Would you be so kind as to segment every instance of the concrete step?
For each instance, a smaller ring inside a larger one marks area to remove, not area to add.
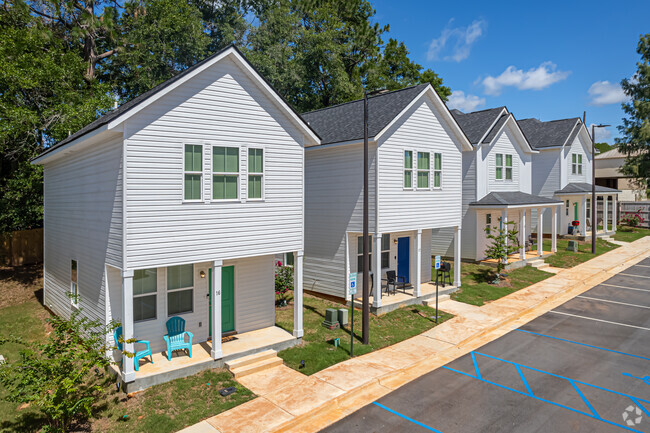
[[[545,263],[543,259],[534,259],[536,260],[531,260],[527,262],[527,266],[529,266],[542,270],[546,268],[550,267],[550,265],[546,263]]]
[[[433,308],[435,308],[436,301],[434,297],[423,301],[423,305]],[[442,302],[450,299],[450,295],[448,294],[444,294],[446,295],[439,295],[438,299],[439,303],[443,303]]]
[[[257,362],[250,363],[246,365],[235,368],[230,368],[229,366],[229,371],[233,374],[236,379],[255,373],[273,368],[274,367],[279,366],[283,364],[283,360],[276,356],[275,357],[263,359]]]
[[[251,355],[245,356],[230,360],[225,363],[229,370],[242,367],[268,359],[276,357],[277,352],[273,350],[268,350],[256,353]]]

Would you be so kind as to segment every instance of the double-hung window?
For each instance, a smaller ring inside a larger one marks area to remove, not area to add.
[[[491,216],[492,217],[491,213],[487,213],[486,216],[486,223],[485,221],[486,226],[486,230],[487,234],[491,234],[492,220]]]
[[[434,161],[433,180],[433,184],[434,188],[441,188],[442,180],[442,153],[434,153]]]
[[[417,189],[429,189],[430,162],[430,154],[427,152],[418,152],[417,171]]]
[[[513,156],[510,154],[506,154],[505,157],[505,179],[508,180],[512,180],[513,178]]]
[[[193,311],[193,288],[194,284],[193,264],[174,266],[167,268],[167,312],[169,316],[191,312]]]
[[[193,201],[198,201],[202,199],[202,145],[198,145],[186,144],[184,147],[184,200]]]
[[[381,244],[381,268],[388,268],[390,259],[390,234],[383,234]]]
[[[249,148],[248,153],[248,199],[261,199],[263,196],[263,174],[264,168],[263,153],[263,149],[257,148]]]
[[[363,236],[358,236],[358,246],[357,251],[358,259],[357,268],[357,272],[363,272]],[[369,252],[369,263],[372,264],[372,243],[373,237],[372,235],[369,235],[369,243],[370,247]]]
[[[403,187],[406,189],[411,189],[413,186],[413,151],[407,150],[404,153],[404,172]]]
[[[572,174],[577,175],[575,174],[580,175],[582,174],[582,155],[580,154],[573,153],[572,156]]]
[[[496,154],[496,169],[495,176],[497,180],[502,180],[503,178],[503,154]]]
[[[133,278],[133,318],[135,322],[140,321],[155,319],[157,310],[157,269],[151,269],[135,270]]]
[[[77,260],[71,260],[71,287],[70,285],[71,301],[72,305],[77,306],[78,304],[79,298],[78,275],[78,264]]]
[[[214,146],[212,162],[213,168],[213,175],[212,198],[215,200],[220,200],[237,199],[239,195],[239,148],[235,147],[228,147]]]

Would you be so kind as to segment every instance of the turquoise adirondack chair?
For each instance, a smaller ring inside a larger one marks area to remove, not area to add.
[[[149,355],[152,363],[154,363],[150,346],[150,342],[146,340],[137,340],[135,344],[144,344],[146,347],[146,349],[141,351],[136,351],[134,358],[134,365],[135,371],[139,371],[139,360]],[[116,345],[121,352],[123,349],[123,343],[120,341],[122,337],[122,327],[117,327],[114,332],[114,338]]]
[[[193,335],[190,331],[185,331],[185,320],[179,317],[171,317],[166,323],[168,334],[163,337],[167,345],[167,350],[168,360],[171,362],[172,352],[178,350],[187,350],[190,358],[192,357],[192,343]],[[186,335],[188,337],[188,341],[184,340]]]

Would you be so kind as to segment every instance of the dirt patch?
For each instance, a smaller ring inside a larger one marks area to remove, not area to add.
[[[17,267],[0,266],[0,309],[6,307],[20,304],[35,299],[42,303],[43,275],[43,269],[42,264],[34,264],[36,265],[15,266]]]

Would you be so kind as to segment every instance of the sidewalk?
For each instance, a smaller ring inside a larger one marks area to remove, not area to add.
[[[499,337],[597,285],[619,272],[650,256],[650,237],[645,237],[572,268],[562,270],[552,277],[480,307],[449,300],[440,303],[440,309],[455,315],[453,319],[410,339],[371,353],[342,362],[308,377],[285,366],[243,377],[240,382],[256,394],[258,398],[185,429],[183,433],[280,432],[316,432],[401,386]]]

